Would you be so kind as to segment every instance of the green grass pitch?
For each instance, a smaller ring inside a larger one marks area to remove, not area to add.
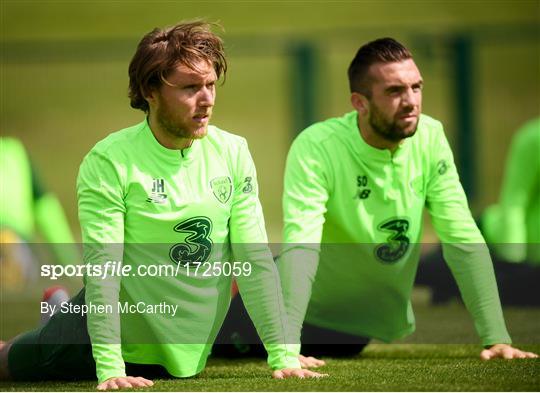
[[[265,362],[261,360],[247,359],[239,361],[219,360],[210,360],[205,371],[197,377],[179,380],[155,380],[155,387],[145,390],[168,391],[365,391],[536,391],[540,388],[540,363],[537,359],[513,361],[496,360],[484,363],[478,359],[478,346],[471,345],[373,344],[367,348],[364,354],[356,358],[345,360],[327,359],[327,366],[320,369],[331,376],[317,380],[272,380]],[[91,381],[82,382],[53,382],[0,384],[0,389],[6,391],[91,391],[95,389],[95,383]],[[527,345],[528,349],[539,351],[540,345]]]
[[[255,359],[234,360],[210,359],[206,369],[198,376],[186,379],[156,380],[153,388],[146,390],[165,391],[536,391],[540,390],[540,359],[515,360],[511,361],[497,360],[485,362],[478,359],[481,348],[478,344],[471,321],[463,305],[455,303],[446,306],[432,307],[420,295],[415,298],[415,314],[417,318],[417,331],[411,336],[394,344],[371,343],[360,356],[350,359],[326,359],[327,365],[319,370],[330,376],[319,380],[272,380],[270,371],[264,361]],[[508,327],[516,345],[523,349],[540,353],[540,308],[504,308]],[[0,338],[5,339],[21,329],[36,322],[38,311],[36,301],[22,302],[5,298],[1,314],[1,329]],[[95,380],[72,382],[0,383],[0,391],[94,391],[96,386]]]

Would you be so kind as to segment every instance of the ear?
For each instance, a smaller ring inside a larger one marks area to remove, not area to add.
[[[149,88],[148,91],[142,93],[144,98],[148,103],[151,106],[155,105],[156,101],[157,93],[158,95],[157,89],[151,88]]]
[[[354,107],[359,114],[363,116],[366,115],[369,111],[369,102],[367,98],[363,95],[357,92],[353,92],[350,98],[352,106]]]

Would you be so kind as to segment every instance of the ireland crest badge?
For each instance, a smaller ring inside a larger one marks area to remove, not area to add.
[[[218,201],[224,204],[230,199],[232,192],[232,183],[231,179],[227,176],[217,177],[210,181],[210,185],[214,195]]]

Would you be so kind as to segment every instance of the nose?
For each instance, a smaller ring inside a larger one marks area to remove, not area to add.
[[[204,86],[200,91],[199,98],[199,102],[201,106],[211,107],[214,105],[215,97],[215,90],[213,86]]]
[[[403,107],[412,108],[417,107],[421,101],[421,92],[416,90],[412,88],[409,88],[404,91],[402,98],[402,105]]]

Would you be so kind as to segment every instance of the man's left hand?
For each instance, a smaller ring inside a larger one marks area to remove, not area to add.
[[[523,358],[538,358],[537,354],[530,352],[522,351],[507,344],[495,344],[489,348],[482,351],[479,357],[483,360],[488,360],[496,358],[510,359]]]

